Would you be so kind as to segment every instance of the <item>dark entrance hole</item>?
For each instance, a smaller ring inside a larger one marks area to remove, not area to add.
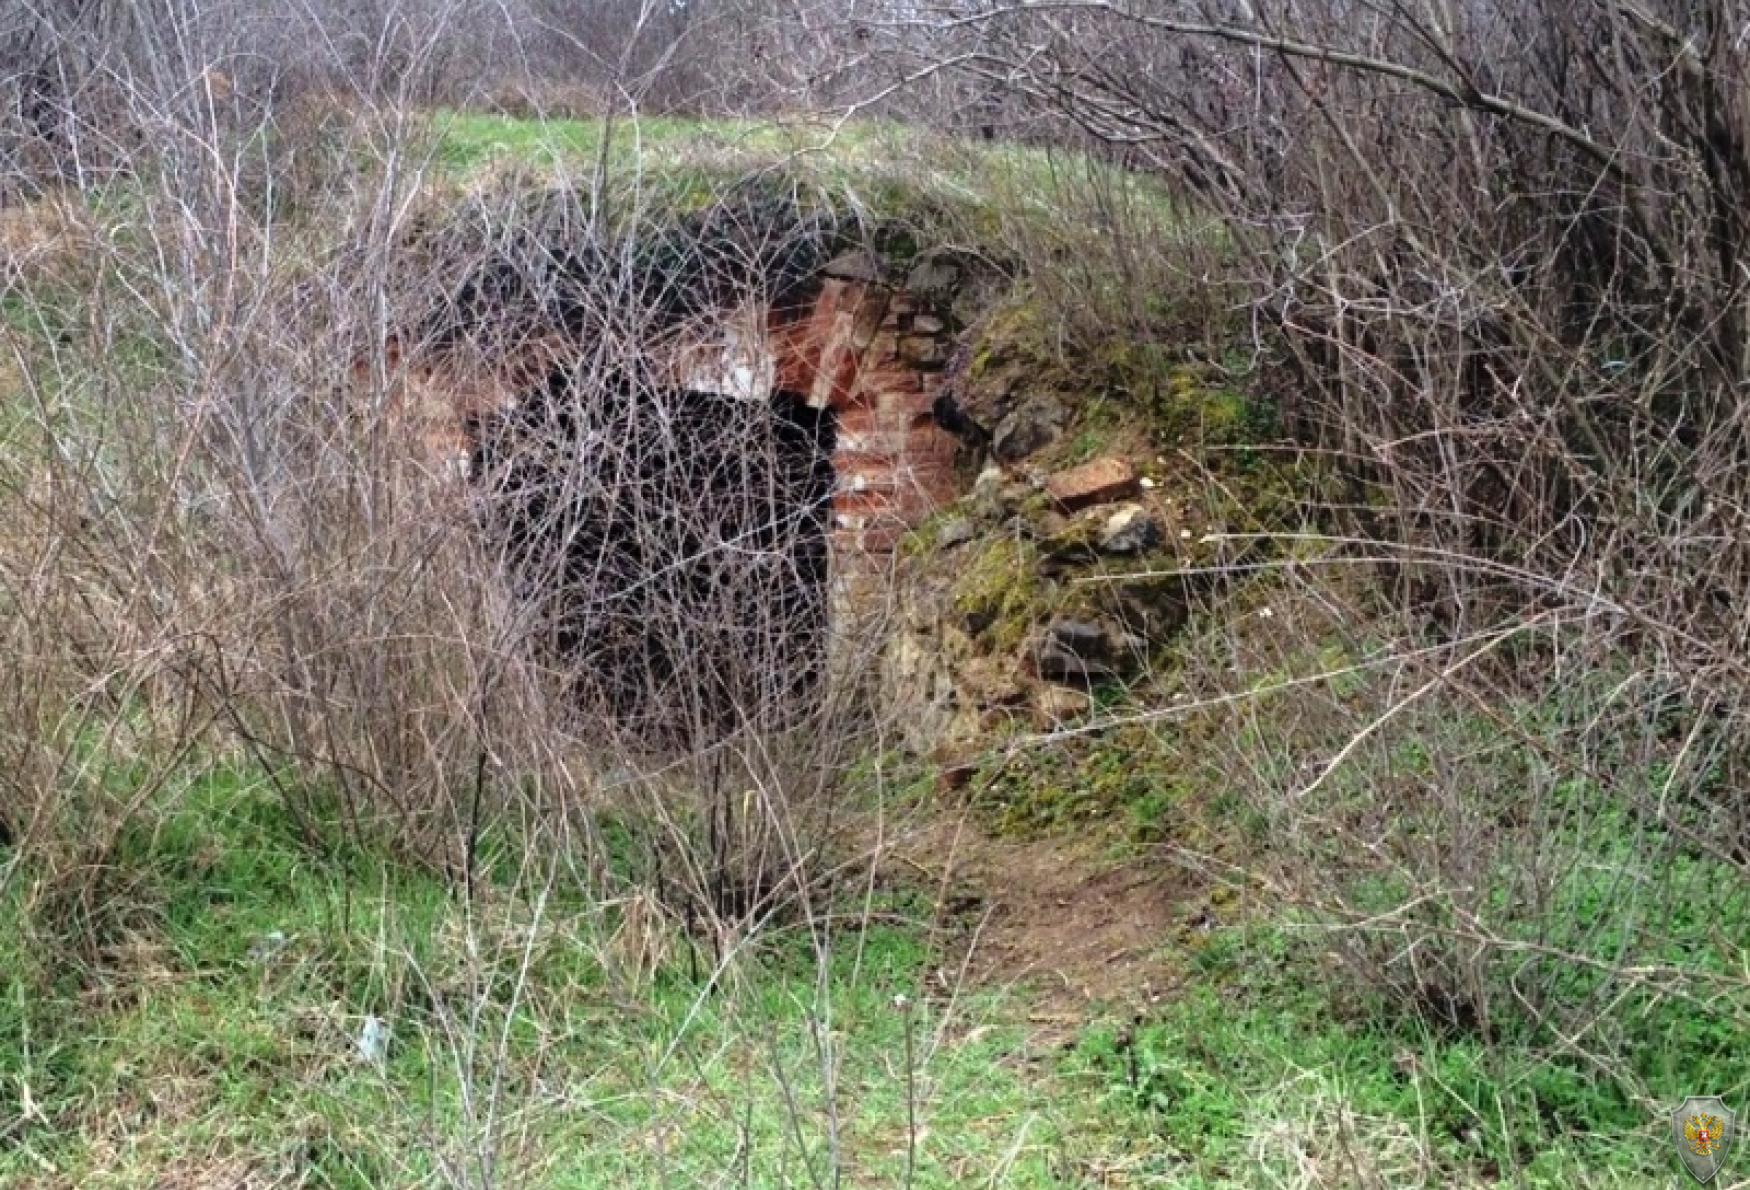
[[[787,392],[762,402],[658,383],[633,366],[604,375],[567,367],[553,372],[508,412],[474,428],[470,473],[488,527],[541,658],[559,670],[577,702],[616,738],[659,750],[701,746],[744,727],[788,727],[805,714],[824,675],[828,632],[829,545],[836,418]]]

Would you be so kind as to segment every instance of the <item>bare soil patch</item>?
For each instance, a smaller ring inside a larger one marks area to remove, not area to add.
[[[886,844],[884,864],[906,880],[928,879],[935,887],[949,975],[957,971],[973,986],[1024,985],[1032,995],[1030,1018],[1046,1042],[1066,1040],[1083,1024],[1100,1015],[1129,1015],[1163,999],[1179,982],[1169,944],[1204,912],[1205,901],[1193,876],[1150,856],[1110,859],[1103,839],[1085,836],[1014,839],[991,834],[965,812],[925,822]]]

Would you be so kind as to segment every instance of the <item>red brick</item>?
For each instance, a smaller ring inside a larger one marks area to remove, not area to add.
[[[1138,476],[1133,466],[1122,459],[1108,456],[1052,475],[1046,481],[1046,491],[1063,511],[1070,512],[1131,497],[1139,490]]]

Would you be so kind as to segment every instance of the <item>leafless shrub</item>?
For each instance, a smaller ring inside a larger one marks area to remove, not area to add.
[[[194,6],[88,4],[0,30],[0,708],[0,892],[32,901],[31,921],[65,932],[97,973],[142,929],[150,876],[125,862],[208,766],[239,766],[273,785],[314,856],[359,839],[449,871],[467,904],[489,905],[483,842],[496,830],[523,841],[533,904],[560,872],[600,898],[599,935],[582,939],[615,987],[636,989],[685,952],[707,997],[735,984],[750,940],[777,919],[802,926],[827,956],[839,928],[822,899],[845,872],[825,848],[846,767],[884,727],[863,690],[886,610],[877,599],[842,615],[825,551],[832,419],[754,376],[722,375],[745,313],[804,301],[811,272],[840,229],[815,195],[722,185],[691,224],[654,203],[636,167],[591,160],[536,185],[503,169],[490,184],[439,179],[429,106],[478,96],[490,65],[525,58],[526,41],[479,52],[485,6],[461,4],[416,23],[402,6]],[[492,1029],[496,981],[527,958],[508,943],[430,996],[477,1128],[445,1168],[458,1184],[495,1184],[503,1057]],[[674,45],[601,46],[600,73],[508,73],[535,106],[603,104],[616,118],[695,101]],[[610,857],[598,824],[606,814],[634,825],[634,841]],[[835,1039],[821,1038],[822,1080],[832,1095]]]
[[[1622,1024],[1648,998],[1683,997],[1742,1022],[1741,948],[1685,953],[1679,923],[1706,901],[1723,919],[1741,920],[1746,861],[1739,744],[1746,716],[1744,631],[1745,377],[1745,12],[1736,4],[1528,4],[1064,4],[909,10],[875,21],[875,34],[905,71],[954,73],[1076,126],[1108,151],[1171,178],[1220,224],[1211,244],[1265,355],[1285,368],[1288,415],[1302,441],[1336,462],[1349,493],[1319,511],[1316,533],[1280,538],[1273,572],[1307,594],[1293,605],[1347,639],[1345,665],[1257,703],[1231,762],[1252,790],[1272,886],[1342,926],[1332,943],[1352,974],[1441,1025],[1498,1037],[1505,1021],[1532,1021],[1539,1041],[1624,1078]],[[1386,602],[1330,575],[1360,569],[1383,580]],[[1244,695],[1221,666],[1209,676],[1215,706]]]
[[[314,844],[335,809],[348,830],[383,833],[472,879],[475,846],[489,816],[518,801],[569,814],[595,789],[663,793],[649,806],[674,827],[670,879],[700,912],[769,910],[779,885],[797,882],[811,846],[791,812],[824,799],[862,722],[828,666],[862,646],[830,639],[826,544],[831,416],[757,393],[703,392],[661,359],[676,341],[722,334],[743,307],[795,300],[824,229],[792,204],[767,215],[727,200],[699,225],[664,233],[632,192],[587,174],[532,205],[526,188],[437,209],[418,194],[432,149],[407,100],[433,94],[447,74],[451,31],[388,27],[363,79],[340,59],[345,30],[332,25],[328,92],[281,104],[269,87],[241,105],[217,65],[260,30],[180,9],[119,39],[99,36],[123,16],[93,5],[69,25],[28,24],[7,61],[79,68],[117,98],[114,115],[62,87],[51,102],[125,147],[120,174],[92,172],[71,143],[10,120],[6,129],[47,138],[58,176],[83,189],[56,198],[26,161],[7,174],[45,230],[55,210],[88,211],[77,268],[51,279],[36,245],[12,254],[7,282],[9,374],[6,492],[17,513],[2,564],[16,645],[7,664],[9,783],[0,818],[14,840],[68,828],[69,870],[102,871],[111,837],[154,797],[150,779],[85,810],[67,802],[68,757],[112,769],[127,750],[96,743],[122,731],[155,741],[145,763],[167,780],[192,749],[240,748],[274,778]],[[471,408],[467,377],[490,377],[496,403]],[[115,176],[114,203],[92,202],[94,184]]]

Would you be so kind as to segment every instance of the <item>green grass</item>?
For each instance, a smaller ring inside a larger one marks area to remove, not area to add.
[[[656,165],[714,154],[753,160],[806,152],[828,153],[841,162],[866,161],[880,130],[874,125],[853,124],[836,131],[828,127],[760,121],[716,120],[671,117],[644,117],[634,120],[535,119],[447,109],[436,114],[433,121],[439,137],[438,159],[446,169],[465,175],[498,163],[563,166],[593,163],[607,140],[609,161],[616,166],[641,161]]]
[[[1211,923],[1168,940],[1184,984],[1130,1026],[1094,1022],[1066,1057],[1029,1050],[1027,990],[946,989],[923,893],[884,886],[870,920],[854,914],[829,937],[790,917],[748,939],[717,981],[672,922],[655,931],[667,954],[648,970],[610,962],[623,909],[503,830],[490,835],[483,882],[472,904],[444,877],[361,845],[308,848],[258,773],[220,764],[175,785],[117,842],[105,914],[91,918],[95,950],[75,967],[53,907],[28,869],[0,897],[0,1185],[121,1186],[253,1176],[335,1187],[442,1185],[487,1151],[505,1183],[548,1186],[809,1184],[836,1164],[853,1186],[903,1183],[912,1113],[920,1125],[914,1184],[1245,1186],[1289,1183],[1316,1167],[1328,1185],[1642,1186],[1672,1174],[1657,1104],[1702,1092],[1742,1099],[1750,1068],[1728,1014],[1644,993],[1612,1015],[1608,1050],[1626,1064],[1614,1079],[1503,1017],[1496,1040],[1420,1021],[1333,966],[1313,922],[1246,894],[1208,895]],[[1086,787],[1100,811],[1047,824],[1075,829],[1131,813],[1157,837],[1208,845],[1209,818],[1231,825],[1242,808],[1210,792],[1195,733],[1118,733],[1066,758],[1067,768],[1016,769],[1036,789]],[[1723,971],[1744,924],[1704,897],[1675,909],[1670,933],[1717,950],[1686,958]],[[1575,901],[1567,946],[1614,947],[1603,904]],[[1394,766],[1415,776],[1436,763],[1438,736],[1393,741]],[[354,1054],[361,1027],[374,1015],[392,1031],[381,1067]],[[625,853],[636,850],[636,820],[607,823]],[[1697,871],[1686,884],[1704,892],[1722,873]],[[1578,971],[1563,998],[1592,995]],[[1601,864],[1627,865],[1633,855],[1604,850]],[[1481,728],[1454,721],[1461,743]]]
[[[1187,975],[1174,997],[1130,1026],[1096,1025],[1082,1040],[1075,1059],[1103,1082],[1099,1113],[1160,1142],[1144,1165],[1149,1185],[1406,1185],[1640,1186],[1669,1183],[1676,1172],[1663,1114],[1689,1094],[1717,1094],[1736,1105],[1750,1095],[1743,965],[1750,929],[1750,893],[1738,871],[1661,835],[1656,824],[1625,809],[1625,791],[1657,794],[1667,770],[1636,774],[1627,748],[1597,739],[1587,753],[1618,781],[1608,790],[1574,777],[1541,791],[1539,829],[1514,832],[1471,871],[1483,887],[1424,899],[1432,874],[1413,865],[1453,831],[1448,803],[1420,791],[1444,781],[1459,790],[1466,814],[1509,824],[1530,805],[1534,772],[1612,709],[1620,674],[1551,683],[1490,707],[1528,731],[1523,745],[1466,701],[1433,699],[1380,726],[1372,743],[1294,811],[1246,782],[1287,790],[1306,781],[1305,757],[1330,756],[1375,716],[1389,672],[1357,671],[1318,689],[1259,695],[1238,714],[1202,710],[1152,726],[1122,726],[994,761],[975,784],[986,823],[997,832],[1078,837],[1101,831],[1133,854],[1164,842],[1239,873],[1297,871],[1309,896],[1339,887],[1357,910],[1377,912],[1390,927],[1350,937],[1358,962],[1339,965],[1324,919],[1244,887],[1215,886],[1198,926],[1170,939]],[[1180,637],[1136,692],[1115,689],[1107,710],[1120,714],[1165,706],[1179,681],[1208,697],[1222,680],[1258,692],[1307,674],[1351,667],[1376,645],[1365,631],[1338,638],[1284,585],[1265,578],[1231,593],[1215,626]],[[1439,970],[1466,903],[1484,928],[1526,949],[1494,949],[1477,963],[1492,1010],[1488,1028],[1463,1025],[1390,993],[1384,971],[1407,971],[1412,940],[1424,971]],[[1692,976],[1684,996],[1659,981],[1611,973],[1623,964],[1667,964]],[[1543,878],[1548,902],[1527,897],[1526,873],[1544,851],[1570,860]],[[1684,740],[1690,723],[1674,720],[1667,735]],[[1269,622],[1247,613],[1267,604],[1276,609]],[[1647,905],[1625,893],[1645,885]]]
[[[636,119],[538,119],[444,109],[432,117],[438,140],[438,160],[446,170],[464,176],[495,164],[571,166],[592,164],[604,150],[611,166],[641,164],[656,167],[682,162],[761,163],[787,159],[818,163],[846,178],[896,172],[970,198],[1004,180],[1031,184],[1037,190],[1088,172],[1159,202],[1166,197],[1152,180],[1100,165],[1081,155],[1005,142],[968,142],[893,123],[874,121],[837,122],[808,119],[703,119],[687,117],[643,117]]]
[[[445,109],[432,115],[437,174],[446,184],[468,186],[504,173],[588,180],[602,164],[611,186],[634,188],[656,206],[695,210],[720,195],[726,185],[752,177],[781,177],[789,184],[811,187],[876,223],[910,225],[932,238],[949,231],[998,250],[1021,229],[1072,240],[1104,233],[1076,203],[1092,185],[1166,226],[1180,220],[1179,204],[1153,179],[1106,165],[1080,154],[1005,143],[973,143],[879,121],[747,120],[650,117],[635,120],[533,119]],[[891,255],[904,256],[904,244],[894,244]]]
[[[127,904],[88,970],[70,968],[24,872],[0,908],[0,1184],[139,1186],[178,1172],[244,1169],[319,1186],[441,1185],[445,1166],[494,1146],[502,1178],[545,1186],[694,1185],[725,1176],[756,1185],[804,1184],[836,1163],[861,1184],[896,1184],[904,1178],[910,1112],[924,1129],[915,1154],[916,1185],[954,1186],[1000,1174],[1004,1185],[1057,1185],[1111,1143],[1054,1074],[1023,1059],[1021,1006],[997,993],[953,995],[931,976],[939,959],[910,897],[882,901],[881,923],[843,925],[830,939],[793,921],[752,938],[715,983],[708,954],[695,966],[679,931],[666,930],[667,960],[640,982],[602,965],[618,913],[556,871],[488,884],[470,907],[440,876],[355,847],[317,857],[304,847],[266,786],[246,773],[221,767],[177,790],[175,804],[124,837],[115,857]],[[380,1068],[354,1053],[361,1027],[372,1015],[389,1025],[392,1041]]]
[[[1662,1115],[1628,1099],[1619,1086],[1576,1058],[1551,1057],[1431,1030],[1380,1009],[1358,993],[1336,1000],[1319,976],[1322,956],[1310,937],[1271,923],[1218,928],[1196,952],[1194,984],[1184,996],[1129,1035],[1107,1028],[1092,1031],[1079,1048],[1079,1059],[1105,1075],[1108,1106],[1169,1139],[1173,1152],[1159,1160],[1177,1186],[1259,1185],[1263,1171],[1290,1178],[1300,1157],[1314,1155],[1335,1184],[1491,1184],[1504,1179],[1537,1187],[1650,1185],[1670,1180],[1674,1168]],[[1633,1015],[1642,1034],[1636,1060],[1656,1079],[1651,1090],[1672,1104],[1704,1087],[1743,1093],[1745,1058],[1682,1023],[1683,1011],[1667,1003]]]

